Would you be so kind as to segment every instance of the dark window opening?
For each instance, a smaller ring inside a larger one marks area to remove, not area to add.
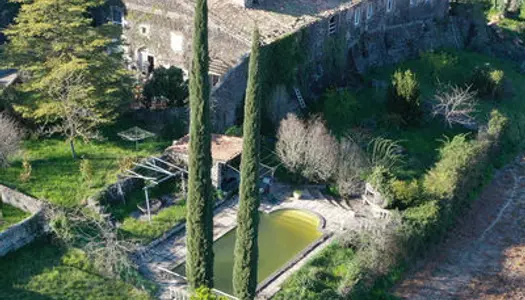
[[[149,54],[147,59],[148,61],[148,66],[147,71],[148,69],[148,74],[151,74],[153,71],[155,67],[154,62],[154,57],[150,55]]]
[[[335,16],[331,16],[329,20],[329,33],[330,35],[335,34],[337,27],[336,21],[336,17]]]

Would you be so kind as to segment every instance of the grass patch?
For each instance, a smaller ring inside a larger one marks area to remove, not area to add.
[[[350,248],[345,248],[337,243],[333,243],[312,259],[298,271],[288,278],[274,299],[339,299],[337,292],[339,285],[347,278],[352,276],[352,274],[357,274],[355,267],[352,263],[354,256],[354,251]]]
[[[0,232],[17,223],[23,220],[31,215],[30,213],[24,211],[17,208],[4,203],[0,203],[0,213],[1,211],[3,217],[0,222]]]
[[[125,157],[143,157],[159,153],[163,150],[167,143],[163,141],[152,141],[138,145],[140,149],[136,150],[134,144],[117,141],[109,141],[87,143],[76,141],[76,147],[79,157],[91,160],[93,175],[90,182],[83,182],[80,170],[81,159],[73,160],[68,144],[60,139],[40,139],[38,140],[28,140],[23,143],[23,154],[28,157],[32,170],[29,180],[25,182],[20,181],[20,174],[23,170],[22,164],[23,156],[21,155],[12,159],[10,167],[0,172],[0,183],[16,188],[21,191],[37,198],[46,199],[55,204],[66,206],[74,206],[79,204],[88,197],[101,190],[107,185],[116,181],[119,170],[119,160]]]
[[[144,244],[148,243],[159,237],[179,223],[185,220],[186,216],[186,204],[176,205],[163,209],[156,215],[152,216],[152,222],[144,221],[129,217],[125,218],[120,229],[121,231],[126,237],[136,239]]]
[[[449,50],[423,54],[419,59],[407,61],[396,66],[382,68],[370,71],[365,77],[368,82],[373,79],[389,82],[392,74],[398,69],[410,69],[415,73],[420,83],[422,100],[432,103],[440,82],[461,85],[467,84],[475,68],[488,64],[492,68],[504,71],[507,88],[502,99],[494,99],[487,97],[478,100],[478,111],[475,115],[476,120],[481,124],[486,124],[492,109],[497,109],[510,119],[511,141],[507,141],[508,150],[503,153],[515,152],[516,146],[522,143],[520,139],[525,133],[525,103],[522,98],[525,93],[525,76],[519,73],[518,66],[513,62],[501,60],[472,52]],[[407,163],[395,174],[401,178],[420,178],[435,162],[438,154],[436,150],[441,144],[444,137],[452,137],[461,133],[469,133],[470,131],[459,126],[448,128],[438,119],[427,115],[426,120],[418,127],[398,128],[387,119],[386,102],[386,89],[366,88],[356,93],[360,107],[359,111],[360,121],[373,120],[376,125],[370,133],[374,136],[382,136],[392,139],[399,140],[401,145],[405,148],[407,156]]]
[[[123,282],[102,277],[89,270],[89,263],[85,257],[76,253],[80,250],[70,250],[51,244],[47,238],[42,238],[29,245],[0,259],[0,299],[22,300],[27,299],[40,299],[44,300],[53,299],[123,299],[151,299],[147,292],[139,290],[130,285]]]

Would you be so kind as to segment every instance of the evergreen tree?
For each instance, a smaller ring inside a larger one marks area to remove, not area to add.
[[[248,84],[246,93],[243,132],[243,148],[241,168],[240,203],[237,218],[237,226],[233,280],[233,284],[236,297],[243,300],[255,298],[257,284],[258,256],[258,236],[259,214],[258,210],[260,203],[258,191],[260,132],[260,103],[259,42],[259,31],[254,29],[252,49],[250,58]]]
[[[207,0],[197,0],[194,18],[193,49],[193,59],[190,74],[190,127],[188,205],[187,224],[187,253],[186,272],[191,289],[194,290],[202,286],[213,287],[213,209],[211,195],[211,156],[210,107],[209,103],[210,85],[208,75],[209,60],[208,51],[207,10]]]
[[[22,72],[23,83],[17,86],[20,92],[13,106],[22,116],[44,126],[52,132],[57,132],[68,136],[74,157],[73,139],[80,137],[86,140],[96,136],[96,128],[100,125],[114,120],[116,109],[123,99],[129,98],[130,77],[124,67],[121,52],[116,50],[120,44],[120,28],[109,23],[94,28],[90,10],[103,4],[104,0],[42,0],[40,1],[21,1],[20,11],[13,24],[4,32],[10,41],[2,52],[1,62]]]

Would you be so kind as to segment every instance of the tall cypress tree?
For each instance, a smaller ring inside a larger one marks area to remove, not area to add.
[[[187,251],[186,274],[192,291],[201,286],[213,287],[213,209],[211,195],[211,141],[210,108],[209,101],[210,87],[208,75],[209,61],[208,47],[207,16],[208,12],[206,0],[197,0],[194,18],[193,49],[193,59],[190,74],[190,124],[188,198],[187,229]]]
[[[259,31],[254,29],[252,49],[250,58],[248,82],[245,101],[243,134],[243,148],[241,168],[240,203],[237,218],[237,233],[236,237],[233,282],[235,294],[240,300],[254,299],[257,285],[258,255],[258,236],[259,214],[258,210],[260,203],[258,191],[260,132],[260,81],[259,58],[260,54],[259,43]]]

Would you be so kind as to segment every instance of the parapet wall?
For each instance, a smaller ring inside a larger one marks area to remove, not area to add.
[[[32,215],[24,220],[8,228],[0,233],[0,257],[5,255],[10,252],[18,249],[31,242],[45,231],[44,218],[42,207],[42,203],[36,199],[14,190],[0,184],[0,195],[2,199],[2,202],[28,212],[32,212]]]

